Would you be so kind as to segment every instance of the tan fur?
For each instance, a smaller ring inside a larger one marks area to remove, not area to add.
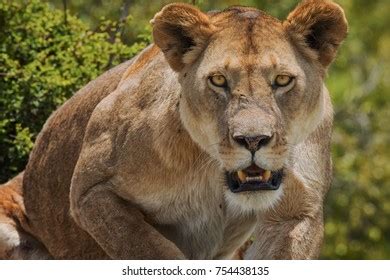
[[[332,119],[332,109],[328,93],[323,83],[326,70],[347,30],[342,10],[330,1],[304,1],[293,11],[286,22],[282,22],[254,8],[233,7],[221,12],[206,14],[187,4],[171,4],[162,9],[152,21],[155,43],[132,60],[115,68],[87,85],[49,118],[37,140],[24,175],[23,195],[30,226],[27,230],[44,244],[54,258],[172,259],[216,259],[233,257],[236,250],[253,234],[255,239],[245,256],[249,258],[315,258],[318,254],[322,238],[322,203],[330,183],[331,169],[329,148]],[[248,167],[253,161],[265,170],[285,169],[285,177],[279,190],[233,193],[227,187],[225,173]],[[253,154],[234,140],[235,135],[255,136],[260,134],[272,137],[269,143]],[[289,89],[273,88],[272,83],[276,76],[286,73],[297,77]],[[211,86],[208,77],[216,73],[225,75],[230,87],[225,90]]]
[[[41,243],[32,236],[26,232],[23,228],[28,229],[28,222],[26,218],[22,195],[22,183],[23,173],[20,174],[5,184],[0,185],[0,259],[50,259],[51,257]]]
[[[142,53],[137,59],[136,62],[131,65],[125,72],[122,77],[121,81],[119,85],[128,78],[135,74],[151,60],[158,54],[160,50],[159,49],[156,45],[152,45],[152,47],[143,52]]]

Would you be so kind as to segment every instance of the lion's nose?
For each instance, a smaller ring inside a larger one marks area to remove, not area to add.
[[[268,144],[270,141],[272,137],[267,135],[249,136],[237,135],[232,138],[239,144],[245,147],[252,153],[254,153],[262,147]]]

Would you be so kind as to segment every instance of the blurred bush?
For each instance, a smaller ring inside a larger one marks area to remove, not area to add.
[[[335,111],[335,121],[333,142],[334,182],[326,203],[326,214],[325,241],[323,249],[323,257],[330,259],[336,258],[351,259],[390,259],[390,127],[389,123],[390,117],[390,83],[388,78],[390,74],[390,6],[387,0],[368,1],[362,0],[340,0],[339,3],[344,7],[350,26],[349,35],[341,49],[339,57],[330,72],[327,83],[333,98]]]
[[[146,46],[146,42],[142,41],[128,46],[122,43],[120,36],[121,29],[126,23],[126,19],[120,22],[116,22],[108,20],[102,22],[92,31],[82,22],[69,14],[65,14],[60,10],[54,9],[42,1],[32,0],[28,1],[0,1],[0,114],[0,183],[24,168],[29,152],[32,147],[35,137],[50,114],[54,110],[66,100],[78,89],[108,68],[132,57],[140,50]]]
[[[67,13],[66,22],[63,11],[63,0],[49,0],[58,9],[54,9],[36,0],[31,0],[27,2],[0,0],[0,167],[0,181],[4,181],[23,168],[35,136],[50,113],[74,93],[79,88],[108,68],[131,57],[150,40],[150,28],[148,22],[163,5],[174,1],[166,0],[144,2],[140,0],[67,0],[67,10],[81,18],[83,22]],[[322,255],[325,259],[390,259],[390,127],[389,123],[390,75],[390,6],[387,0],[366,1],[362,0],[336,0],[344,9],[350,25],[349,36],[340,50],[339,55],[329,72],[327,83],[335,105],[335,122],[333,143],[334,183],[326,202],[325,240]],[[285,18],[289,11],[300,1],[296,0],[197,0],[197,4],[204,10],[221,9],[233,4],[252,5],[264,10],[281,19]],[[132,16],[123,20],[129,12]]]

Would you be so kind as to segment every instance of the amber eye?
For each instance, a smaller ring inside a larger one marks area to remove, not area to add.
[[[217,75],[210,76],[209,79],[212,84],[217,87],[225,87],[227,86],[227,82],[226,78],[223,75],[219,74],[215,74]]]
[[[278,75],[275,79],[274,84],[275,86],[280,87],[284,87],[290,84],[294,78],[290,76],[286,75]]]

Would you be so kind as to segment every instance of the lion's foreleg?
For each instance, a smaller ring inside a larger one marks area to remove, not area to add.
[[[113,259],[173,259],[184,258],[184,256],[178,248],[171,242],[164,237],[151,225],[146,222],[144,216],[139,209],[113,192],[103,183],[92,187],[87,193],[80,197],[73,203],[72,208],[73,215],[78,224],[91,235],[109,256]]]
[[[323,238],[323,222],[322,197],[313,190],[306,186],[291,172],[286,175],[284,195],[276,207],[270,210],[259,218],[259,222],[255,231],[254,242],[245,255],[245,259],[310,259],[317,258],[319,255]]]

